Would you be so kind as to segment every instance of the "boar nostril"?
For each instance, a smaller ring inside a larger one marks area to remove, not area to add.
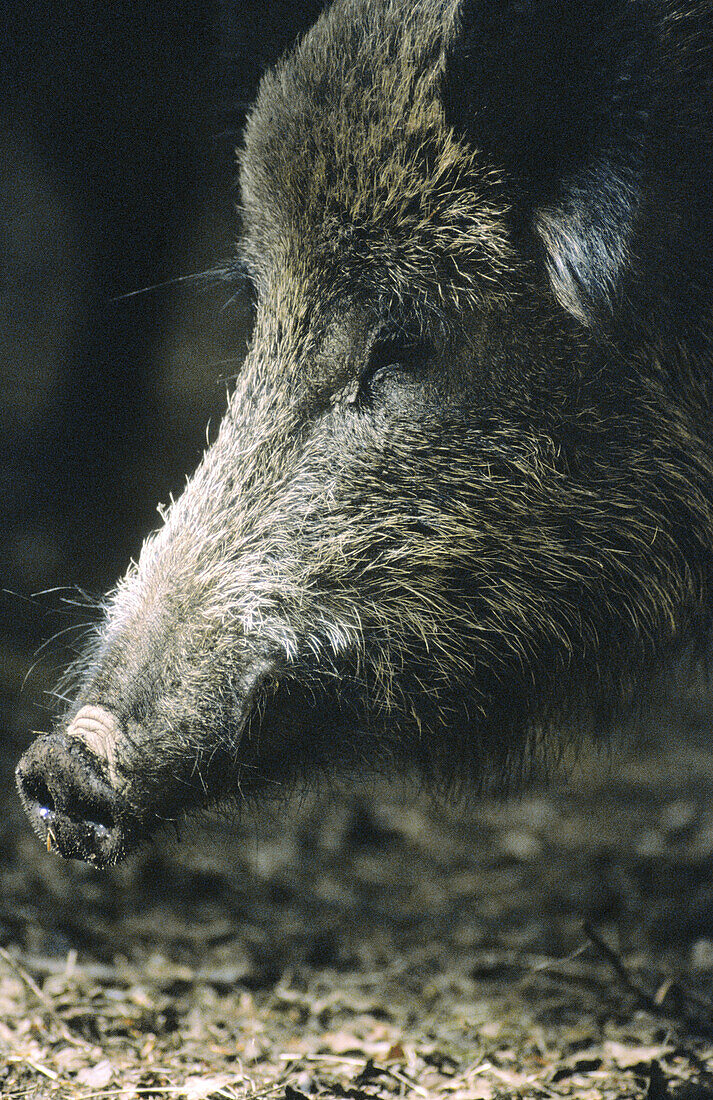
[[[69,820],[77,824],[84,824],[108,831],[114,828],[116,823],[114,816],[109,808],[96,800],[85,796],[80,792],[76,792],[73,799],[68,800],[65,812]]]
[[[29,802],[33,802],[37,804],[39,808],[39,813],[41,817],[45,817],[49,814],[54,812],[55,808],[55,801],[47,785],[42,776],[32,774],[25,779],[24,786],[25,793]]]

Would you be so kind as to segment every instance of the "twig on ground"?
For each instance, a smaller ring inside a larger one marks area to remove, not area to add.
[[[644,1007],[655,1016],[669,1015],[656,1000],[638,980],[634,978],[618,953],[599,935],[588,921],[584,921],[583,926],[586,935],[599,952],[610,964],[616,972],[623,985],[632,992]]]
[[[650,994],[646,988],[632,975],[619,954],[585,921],[583,925],[585,933],[596,948],[611,965],[626,988],[635,995],[644,1008],[657,1018],[661,1018],[678,1027],[684,1027],[689,1031],[708,1038],[713,1038],[713,1025],[688,1009],[686,1001],[692,1002],[695,998],[688,998],[686,991],[676,984],[681,993],[683,1002],[680,1013],[664,1006],[664,996],[660,1000]],[[713,1082],[713,1072],[700,1055],[687,1043],[677,1039],[676,1047],[696,1068],[699,1073],[709,1083]]]
[[[91,1044],[79,1036],[74,1035],[60,1015],[52,1002],[20,963],[4,948],[0,946],[0,956],[17,975],[30,991],[37,999],[59,1029],[62,1036],[68,1043],[86,1049],[91,1049]]]

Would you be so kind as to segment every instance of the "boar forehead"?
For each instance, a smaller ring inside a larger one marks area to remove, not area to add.
[[[245,238],[243,251],[262,293],[286,272],[304,284],[317,277],[322,302],[346,295],[377,296],[393,308],[415,304],[430,312],[490,301],[506,292],[515,266],[506,228],[506,205],[500,179],[476,151],[459,144],[446,122],[441,101],[441,85],[458,6],[453,0],[372,3],[365,0],[338,0],[288,58],[264,80],[247,126],[240,161]]]

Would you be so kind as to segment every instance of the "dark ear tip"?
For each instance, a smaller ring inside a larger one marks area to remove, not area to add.
[[[641,188],[635,151],[644,139],[642,106],[651,92],[646,63],[651,49],[653,15],[645,16],[626,0],[551,0],[463,0],[456,32],[448,50],[443,81],[443,100],[446,117],[458,137],[480,153],[487,164],[505,174],[512,213],[530,227],[556,301],[579,323],[591,328],[614,315],[627,265],[635,251],[630,247]]]
[[[447,55],[443,84],[443,101],[447,119],[458,135],[488,156],[540,202],[556,198],[558,181],[582,167],[597,149],[612,120],[614,96],[622,79],[626,84],[625,97],[639,94],[638,71],[647,72],[648,28],[638,6],[621,0],[484,0],[463,0]]]

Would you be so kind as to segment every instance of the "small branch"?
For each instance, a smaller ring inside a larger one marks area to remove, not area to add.
[[[36,998],[58,1027],[64,1039],[73,1045],[87,1049],[91,1049],[91,1045],[80,1037],[73,1034],[51,1001],[30,975],[12,955],[4,948],[0,946],[0,956],[11,968]]]
[[[586,920],[583,924],[585,933],[597,950],[611,965],[625,987],[631,991],[646,1010],[656,1017],[709,1039],[713,1037],[713,1026],[709,1019],[703,1020],[695,1013],[689,1010],[686,1003],[687,995],[681,987],[677,986],[680,991],[683,1003],[680,1012],[676,1012],[671,1008],[664,1008],[665,992],[660,1001],[647,990],[637,979],[633,977],[620,956],[595,930]],[[707,1082],[713,1081],[713,1073],[707,1064],[689,1044],[679,1040],[676,1047],[690,1062]]]
[[[645,1008],[652,1014],[656,1016],[668,1015],[662,1007],[641,983],[633,977],[620,956],[595,930],[588,921],[584,921],[583,927],[586,935],[597,950],[611,965],[619,977],[623,985],[632,992]]]

